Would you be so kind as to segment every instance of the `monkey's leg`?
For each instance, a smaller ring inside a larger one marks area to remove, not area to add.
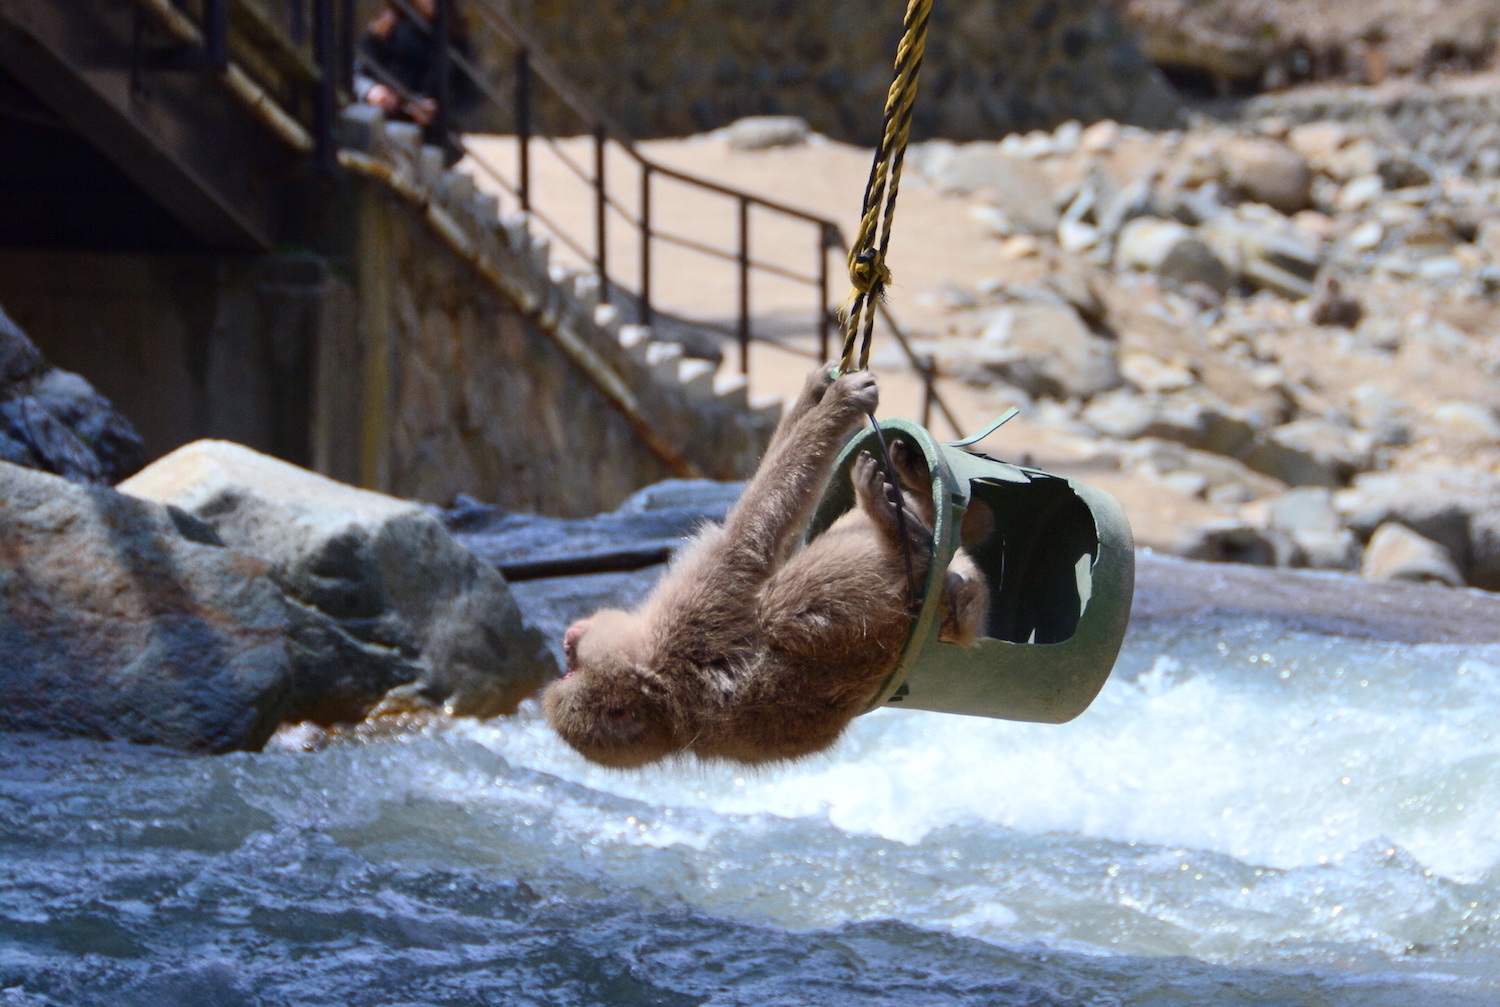
[[[904,440],[895,437],[888,445],[896,477],[907,497],[908,504],[916,509],[929,529],[935,527],[935,510],[932,493],[930,468],[924,455]]]
[[[817,495],[827,481],[836,453],[852,429],[878,404],[878,387],[870,372],[858,372],[841,376],[824,391],[821,399],[787,429],[785,436],[770,449],[725,522],[726,559],[735,572],[761,577],[770,575],[777,560],[789,554],[791,546],[805,531],[817,502]]]
[[[988,615],[989,597],[987,580],[967,552],[960,548],[955,554],[948,568],[945,585],[939,639],[966,647],[972,646],[983,632]]]

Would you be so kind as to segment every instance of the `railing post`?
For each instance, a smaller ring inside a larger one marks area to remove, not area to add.
[[[739,313],[738,322],[738,333],[740,352],[740,370],[742,375],[749,375],[751,329],[750,306],[750,260],[749,227],[750,200],[742,195],[739,199],[738,230]]]
[[[596,194],[596,262],[599,285],[600,303],[609,303],[609,285],[607,263],[607,195],[606,172],[607,134],[604,126],[598,123],[594,130],[595,152],[595,175],[594,179]]]
[[[828,249],[831,243],[827,227],[820,224],[818,231],[817,259],[818,263],[818,287],[817,328],[820,364],[828,361],[830,352],[830,315],[828,303],[829,291]]]
[[[516,56],[515,105],[515,122],[518,150],[518,194],[523,212],[529,212],[531,207],[530,196],[530,160],[529,153],[531,133],[531,118],[529,53],[525,47],[519,47]]]
[[[925,355],[917,359],[922,373],[924,391],[921,412],[921,424],[924,428],[930,425],[934,394],[933,384],[936,367],[936,362],[934,357],[930,355]]]
[[[429,129],[429,142],[448,150],[448,138],[450,122],[450,99],[451,95],[450,76],[449,39],[452,20],[452,0],[435,0],[432,28],[430,36],[434,98],[437,108]]]
[[[357,34],[355,26],[357,17],[356,6],[357,0],[342,0],[340,5],[339,54],[339,84],[348,94],[353,95],[356,57]]]
[[[300,46],[306,38],[306,12],[304,6],[304,0],[289,0],[288,11],[288,30],[294,45]]]
[[[318,170],[330,175],[336,171],[337,159],[333,131],[336,100],[335,62],[333,58],[333,0],[315,0],[313,12],[313,36],[314,58],[320,72],[314,102],[314,152]]]
[[[641,242],[640,259],[639,324],[650,325],[652,321],[651,290],[651,177],[652,171],[650,163],[641,163],[640,221]]]
[[[206,58],[213,67],[221,70],[227,68],[229,56],[228,43],[227,0],[205,0],[203,10],[203,24],[202,28]]]

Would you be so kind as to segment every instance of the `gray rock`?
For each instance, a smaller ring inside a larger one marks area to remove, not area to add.
[[[263,559],[211,543],[212,532],[190,516],[160,504],[0,463],[0,665],[0,728],[161,745],[182,750],[212,753],[259,748],[277,726],[293,692],[293,677],[285,642],[286,604]]]
[[[1230,269],[1253,287],[1267,290],[1290,299],[1304,299],[1313,293],[1313,280],[1322,263],[1321,253],[1307,242],[1268,224],[1242,220],[1230,214],[1222,214],[1206,222],[1201,229],[1205,238]]]
[[[1101,396],[1087,406],[1082,415],[1083,420],[1101,433],[1121,439],[1156,438],[1177,442],[1192,448],[1235,458],[1254,442],[1257,432],[1256,424],[1206,389],[1198,387],[1167,395],[1140,395],[1128,390],[1114,391]]]
[[[1412,435],[1409,408],[1406,403],[1373,383],[1365,383],[1355,388],[1350,396],[1355,422],[1363,429],[1369,432],[1377,445],[1398,446],[1409,443]]]
[[[1398,523],[1384,523],[1376,530],[1365,551],[1361,568],[1362,575],[1370,579],[1444,583],[1452,587],[1463,587],[1463,577],[1447,548]]]
[[[1335,502],[1347,526],[1366,539],[1382,524],[1396,522],[1445,547],[1469,584],[1487,590],[1500,590],[1500,475],[1476,470],[1450,469],[1419,473],[1372,473],[1358,477],[1353,487],[1335,495]]]
[[[1222,294],[1229,289],[1232,277],[1223,261],[1194,230],[1179,222],[1155,217],[1139,217],[1126,224],[1121,230],[1116,244],[1115,259],[1117,268],[1131,268],[1149,270],[1183,284],[1202,283]]]
[[[955,147],[944,146],[932,150],[926,158],[925,171],[937,187],[950,192],[967,193],[982,191],[989,200],[1023,231],[1033,234],[1050,234],[1056,231],[1060,216],[1054,205],[1051,185],[1045,172],[1030,161],[1001,153],[994,143],[974,143]]]
[[[1340,517],[1333,504],[1332,493],[1329,489],[1321,487],[1299,487],[1264,502],[1270,526],[1288,532],[1315,532],[1332,533],[1342,529]]]
[[[1268,529],[1290,536],[1301,554],[1299,565],[1316,569],[1337,570],[1358,569],[1361,553],[1361,544],[1353,532],[1343,527],[1330,490],[1322,487],[1300,487],[1263,501]]]
[[[1289,567],[1303,565],[1300,549],[1289,535],[1272,530],[1258,529],[1239,518],[1213,518],[1194,527],[1174,544],[1173,553],[1184,558],[1210,562]]]
[[[1225,168],[1229,185],[1244,198],[1269,205],[1285,214],[1295,213],[1310,206],[1313,172],[1306,158],[1296,151],[1279,142],[1266,138],[1234,138],[1222,145],[1218,155]]]
[[[723,129],[723,133],[730,147],[739,150],[761,150],[806,144],[811,132],[806,120],[796,116],[750,116],[738,120]]]
[[[1263,620],[1294,631],[1358,639],[1384,640],[1410,644],[1500,644],[1500,596],[1472,590],[1456,591],[1439,585],[1394,581],[1378,582],[1344,574],[1204,564],[1161,555],[1144,554],[1137,556],[1135,594],[1131,616],[1132,632],[1151,626],[1176,626],[1200,634],[1220,620]]]
[[[202,441],[177,450],[120,486],[124,492],[175,505],[207,522],[228,545],[265,557],[292,610],[289,636],[297,686],[287,718],[329,722],[358,720],[370,713],[415,708],[438,708],[457,715],[489,716],[510,711],[557,668],[539,633],[525,624],[502,576],[459,544],[432,514],[416,504],[353,488],[227,442]]]
[[[1239,456],[1249,467],[1293,486],[1321,486],[1334,488],[1346,486],[1355,475],[1368,469],[1373,463],[1373,442],[1368,434],[1343,428],[1323,420],[1307,419],[1279,426],[1259,436],[1254,444]]]
[[[1427,168],[1408,157],[1397,155],[1391,155],[1382,159],[1377,169],[1378,173],[1387,189],[1398,189],[1424,186],[1431,183],[1432,175]]]
[[[933,347],[941,371],[987,385],[998,378],[1023,390],[1034,398],[1088,398],[1120,385],[1117,343],[1092,332],[1070,305],[1058,303],[1035,303],[1005,306],[992,311],[981,338],[971,341],[947,340]]]
[[[131,424],[81,376],[50,366],[23,332],[0,309],[0,460],[60,475],[77,483],[112,484],[138,470],[146,459],[146,446]]]
[[[1362,547],[1358,539],[1350,530],[1342,528],[1332,532],[1316,531],[1295,531],[1289,533],[1302,555],[1301,565],[1313,569],[1322,570],[1351,571],[1359,568],[1362,554]]]

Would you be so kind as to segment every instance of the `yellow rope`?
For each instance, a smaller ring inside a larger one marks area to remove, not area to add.
[[[866,369],[877,306],[892,278],[885,262],[903,163],[908,142],[914,104],[933,0],[909,0],[895,63],[895,76],[885,104],[882,138],[876,150],[864,198],[863,213],[858,233],[850,250],[848,264],[852,290],[841,311],[846,331],[839,372]],[[856,367],[855,343],[862,331],[863,337]]]

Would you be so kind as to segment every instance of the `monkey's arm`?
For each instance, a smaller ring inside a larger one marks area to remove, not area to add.
[[[726,519],[724,541],[729,570],[761,579],[771,573],[778,558],[787,555],[790,541],[805,531],[836,454],[848,434],[878,402],[878,390],[873,376],[866,371],[845,375],[830,384],[819,400],[783,427],[742,496]]]

